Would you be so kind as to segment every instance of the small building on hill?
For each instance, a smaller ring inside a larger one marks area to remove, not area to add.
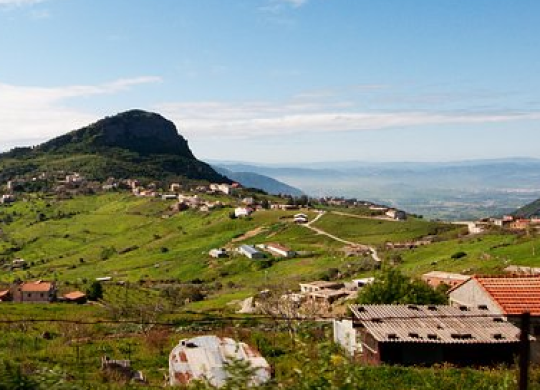
[[[270,244],[266,244],[265,248],[270,252],[273,254],[287,258],[290,258],[295,256],[296,254],[297,253],[288,247],[277,243],[268,243]]]
[[[470,276],[454,273],[445,272],[439,271],[432,271],[423,275],[422,276],[422,280],[429,284],[431,287],[435,288],[441,285],[445,285],[451,288],[456,286],[470,279],[472,277]]]
[[[238,248],[238,252],[243,255],[251,259],[262,259],[266,257],[266,255],[262,252],[258,250],[254,247],[250,245],[242,245]]]
[[[63,298],[65,302],[72,303],[83,304],[87,302],[87,295],[84,293],[80,291],[73,291],[71,292],[63,295]]]
[[[228,253],[226,249],[224,248],[214,248],[209,251],[209,255],[214,258],[224,258],[228,257]]]
[[[372,365],[393,364],[409,366],[414,365],[430,366],[435,364],[448,363],[460,366],[490,366],[502,364],[512,364],[519,350],[519,329],[502,317],[485,316],[485,311],[475,309],[465,310],[448,306],[387,305],[351,305],[352,320],[334,321],[334,340],[353,355],[358,355],[363,363]]]
[[[392,219],[396,220],[403,221],[407,219],[407,215],[404,211],[396,209],[390,209],[385,212],[385,215]]]
[[[300,289],[302,293],[309,293],[322,290],[338,290],[344,288],[344,283],[340,282],[328,281],[314,281],[307,283],[300,283]]]
[[[12,287],[11,292],[14,302],[21,303],[48,303],[53,302],[56,298],[56,286],[54,282],[35,281],[37,282],[27,282],[19,284],[16,284]]]

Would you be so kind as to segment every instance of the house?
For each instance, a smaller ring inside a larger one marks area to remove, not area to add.
[[[254,210],[248,207],[237,207],[239,208],[235,208],[234,213],[235,217],[239,218],[242,217],[246,217],[252,214],[253,211]]]
[[[17,258],[19,259],[14,259],[12,262],[12,268],[15,269],[25,269],[27,266],[27,264],[25,260],[23,259]]]
[[[251,259],[261,259],[266,257],[264,253],[259,251],[255,247],[248,245],[242,245],[238,248],[238,252]]]
[[[470,276],[454,273],[445,272],[439,271],[431,271],[431,272],[424,274],[421,279],[432,287],[436,288],[440,285],[445,285],[450,287],[454,287],[470,279],[472,277]]]
[[[15,201],[15,196],[11,194],[4,194],[0,200],[1,203],[3,204],[7,204],[14,203]]]
[[[509,228],[513,230],[525,230],[531,225],[531,221],[530,219],[526,219],[520,218],[521,219],[516,219],[510,223]]]
[[[520,346],[520,329],[500,317],[485,316],[485,311],[474,309],[464,310],[452,306],[382,305],[351,305],[352,320],[334,321],[334,339],[352,355],[358,355],[362,363],[371,365],[394,364],[407,366],[414,365],[422,365],[427,366],[435,364],[448,363],[460,366],[483,366],[513,363]]]
[[[294,215],[294,222],[298,224],[303,224],[308,223],[308,217],[306,214],[300,213]]]
[[[213,388],[219,388],[225,386],[230,374],[227,368],[231,362],[239,362],[246,363],[249,370],[249,387],[259,386],[271,379],[271,369],[269,364],[259,352],[245,343],[236,341],[230,338],[209,335],[196,337],[191,339],[182,339],[170,354],[169,363],[169,385],[174,386],[188,386],[191,381],[196,380],[204,381]]]
[[[350,284],[351,287],[356,290],[361,289],[366,286],[373,283],[375,280],[375,278],[373,277],[369,277],[365,278],[353,279]]]
[[[300,283],[300,289],[302,293],[308,293],[323,290],[338,290],[344,288],[344,283],[340,282],[324,281],[313,281],[315,282],[304,283]]]
[[[12,291],[13,301],[19,303],[50,303],[56,299],[56,286],[54,282],[35,281],[37,282],[30,282],[17,284],[12,287]]]
[[[356,295],[356,293],[352,291],[343,289],[321,289],[315,291],[309,292],[305,294],[306,298],[322,306],[326,305],[327,306],[332,304],[339,299],[352,296],[350,295]]]
[[[182,188],[181,184],[177,183],[172,183],[170,186],[170,191],[173,192],[179,192]]]
[[[256,203],[253,197],[247,197],[242,199],[242,203],[246,205],[254,205]]]
[[[266,249],[272,253],[273,254],[287,258],[290,258],[296,256],[296,252],[290,249],[290,248],[277,243],[270,243],[266,245]]]
[[[491,222],[496,226],[503,228],[507,227],[514,221],[514,217],[510,215],[506,215],[501,218],[495,218],[491,219]]]
[[[230,184],[211,184],[210,186],[210,190],[216,192],[220,192],[227,195],[232,195],[239,186],[229,185]]]
[[[175,194],[162,194],[161,198],[163,199],[161,200],[175,200],[179,197]]]
[[[87,302],[87,295],[84,293],[80,291],[74,291],[63,295],[63,298],[66,302],[71,303],[83,304]]]
[[[399,220],[402,221],[407,219],[407,215],[404,211],[395,209],[390,209],[385,212],[386,217],[387,216],[395,220]]]
[[[519,325],[520,319],[520,315],[528,311],[531,315],[531,324],[532,334],[536,336],[540,335],[540,276],[474,276],[467,281],[455,287],[448,291],[449,300],[451,305],[472,308],[478,308],[486,310],[490,313],[499,314],[507,318],[511,322]]]
[[[215,248],[209,251],[209,255],[214,258],[224,258],[228,257],[228,254],[226,249],[222,248]]]

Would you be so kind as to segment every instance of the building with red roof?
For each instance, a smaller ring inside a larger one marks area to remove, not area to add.
[[[458,306],[464,306],[487,310],[493,313],[504,315],[508,317],[521,315],[525,312],[529,312],[534,317],[540,317],[540,276],[490,276],[486,277],[478,276],[474,276],[470,279],[448,291],[451,304]]]
[[[28,282],[17,284],[12,287],[13,302],[24,303],[48,303],[54,301],[56,298],[56,284],[53,282],[40,281]]]

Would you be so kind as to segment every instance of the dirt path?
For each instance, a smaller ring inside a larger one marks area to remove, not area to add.
[[[401,222],[397,220],[386,216],[367,216],[348,213],[344,212],[336,211],[330,211],[330,213],[337,215],[345,216],[360,219],[378,220],[392,222]]]
[[[238,237],[233,239],[231,242],[234,243],[246,240],[255,236],[256,236],[266,230],[264,227],[259,227],[247,232],[241,236]]]
[[[319,214],[311,221],[304,225],[302,225],[318,234],[326,236],[336,241],[343,243],[347,245],[356,246],[363,246],[370,249],[369,250],[373,259],[378,262],[382,262],[375,247],[368,245],[354,242],[346,240],[334,235],[327,232],[319,228],[313,226],[311,225],[321,219],[326,212],[319,212]],[[349,216],[353,216],[355,215],[343,213],[344,215]]]

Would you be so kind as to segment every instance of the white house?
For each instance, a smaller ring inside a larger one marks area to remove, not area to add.
[[[215,248],[209,251],[209,255],[214,258],[221,258],[228,257],[228,254],[226,249],[222,248]]]
[[[254,210],[248,207],[239,207],[235,209],[234,213],[236,218],[242,217],[246,217],[252,214],[253,211]]]
[[[259,251],[255,247],[248,245],[242,245],[238,248],[238,252],[251,259],[261,259],[266,257],[264,253]]]
[[[270,243],[266,245],[266,249],[274,254],[284,257],[288,258],[296,256],[296,252],[290,249],[290,248],[277,243]]]

